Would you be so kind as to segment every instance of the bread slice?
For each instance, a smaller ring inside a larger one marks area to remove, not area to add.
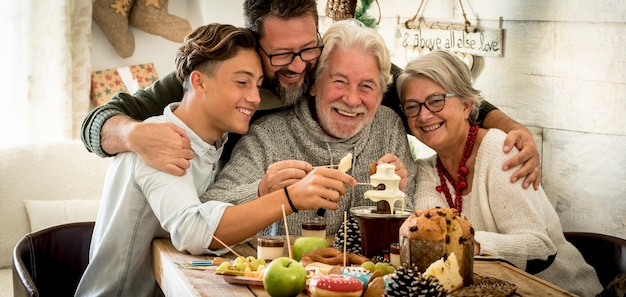
[[[425,276],[431,276],[435,277],[444,288],[450,292],[459,288],[463,287],[464,281],[462,277],[459,272],[459,265],[456,257],[453,251],[445,260],[442,258],[436,261],[429,266],[423,274]]]

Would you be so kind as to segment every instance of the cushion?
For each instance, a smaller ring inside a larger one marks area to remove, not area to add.
[[[101,198],[106,171],[113,158],[101,158],[94,154],[88,152],[82,142],[78,139],[73,139],[4,146],[0,146],[0,227],[0,268],[10,268],[12,263],[12,255],[15,245],[23,236],[31,231],[28,214],[23,200],[56,200],[79,199],[97,199]]]
[[[91,199],[74,199],[70,200],[23,200],[28,214],[32,233],[52,226],[76,222],[80,222],[95,221],[101,200]]]

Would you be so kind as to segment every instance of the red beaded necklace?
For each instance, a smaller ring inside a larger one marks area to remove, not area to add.
[[[470,170],[466,166],[466,162],[472,151],[478,130],[478,125],[470,125],[469,131],[462,158],[460,162],[458,171],[457,172],[458,183],[456,183],[448,171],[443,166],[439,157],[438,156],[436,165],[441,184],[435,188],[439,192],[443,192],[450,207],[457,209],[460,214],[462,211],[462,191],[467,187],[466,176]],[[447,185],[446,184],[446,179],[450,182],[455,189],[455,201],[452,201],[452,197]]]

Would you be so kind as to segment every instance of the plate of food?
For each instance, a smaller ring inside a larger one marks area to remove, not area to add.
[[[224,280],[229,283],[236,284],[240,284],[256,286],[263,286],[263,278],[256,277],[240,276],[236,276],[232,275],[222,274]]]
[[[254,278],[262,277],[262,276],[261,272],[255,271],[249,271],[229,270],[217,270],[216,269],[215,274],[219,275],[228,276],[249,277]]]
[[[266,264],[265,260],[261,259],[257,259],[254,257],[250,256],[246,258],[242,257],[238,257],[234,260],[225,261],[219,264],[215,270],[215,274],[219,275],[240,277],[259,278],[262,280],[262,273],[265,268]]]

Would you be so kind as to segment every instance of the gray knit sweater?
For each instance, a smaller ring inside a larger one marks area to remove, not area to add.
[[[386,153],[392,153],[399,157],[406,165],[412,163],[407,137],[400,118],[395,112],[384,106],[379,107],[374,120],[354,136],[348,139],[336,139],[326,134],[312,117],[308,100],[302,99],[292,108],[259,119],[251,125],[248,133],[241,138],[235,147],[230,159],[218,176],[216,181],[201,198],[202,201],[217,200],[238,204],[258,198],[258,184],[270,164],[284,160],[300,160],[307,161],[313,166],[336,164],[349,152],[353,154],[353,163],[349,173],[359,182],[369,182],[369,167],[372,162],[377,160]],[[335,235],[343,221],[343,212],[355,206],[376,205],[370,200],[364,198],[363,193],[372,188],[365,186],[348,187],[348,192],[340,198],[338,210],[326,210],[327,235]],[[305,210],[288,216],[289,234],[300,235],[301,222],[315,217],[315,210]],[[284,222],[280,220],[259,233],[266,235],[285,235]],[[412,202],[408,198],[413,196],[415,184],[410,182],[405,191],[407,195],[407,207],[412,208]],[[409,181],[413,180],[416,170],[415,166],[407,166]]]

